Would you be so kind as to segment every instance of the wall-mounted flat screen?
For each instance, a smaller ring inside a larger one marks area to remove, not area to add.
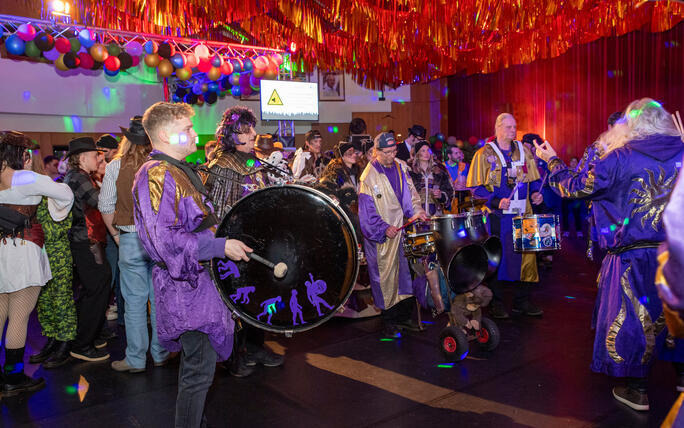
[[[260,100],[261,114],[261,120],[286,120],[309,121],[317,121],[319,117],[318,88],[316,83],[292,81],[280,81],[263,79],[261,82]]]

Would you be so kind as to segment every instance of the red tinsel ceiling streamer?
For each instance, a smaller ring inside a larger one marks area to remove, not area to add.
[[[509,66],[560,55],[575,45],[640,29],[665,32],[684,19],[684,6],[675,2],[626,0],[514,0],[504,2],[497,0],[220,0],[85,0],[83,13],[89,24],[131,31],[140,31],[203,38],[208,30],[224,24],[238,26],[252,36],[252,43],[281,48],[294,41],[298,47],[295,58],[309,68],[343,70],[351,73],[361,84],[373,88],[425,81],[458,73],[490,73]]]

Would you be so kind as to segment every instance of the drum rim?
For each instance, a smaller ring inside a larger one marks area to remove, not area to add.
[[[550,217],[554,218],[558,216],[555,214],[528,214],[530,215],[517,216],[513,217],[513,220],[519,219],[530,218],[545,218]]]
[[[304,332],[319,326],[333,318],[337,313],[340,307],[346,304],[354,289],[358,276],[360,264],[358,258],[358,242],[352,222],[341,207],[339,203],[324,193],[316,189],[302,185],[286,184],[280,184],[256,190],[241,198],[235,203],[219,222],[218,225],[222,224],[225,217],[230,215],[235,207],[242,201],[258,193],[279,188],[293,188],[300,189],[318,196],[328,202],[341,215],[349,229],[353,246],[352,251],[352,262],[354,266],[352,274],[353,283],[345,295],[339,307],[325,316],[312,323],[308,323],[301,326],[296,326],[301,328],[287,330],[283,328],[270,327],[259,323],[243,315],[229,298],[222,293],[218,285],[219,281],[215,273],[215,264],[222,259],[215,258],[211,260],[210,273],[213,282],[221,299],[231,312],[232,317],[240,320],[259,329],[274,333],[289,335]]]

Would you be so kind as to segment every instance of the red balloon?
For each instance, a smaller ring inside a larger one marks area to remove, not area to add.
[[[55,40],[55,46],[54,46],[57,51],[64,54],[70,51],[71,49],[71,44],[67,38],[61,37]]]
[[[233,67],[231,63],[232,62],[226,61],[220,66],[220,70],[223,75],[228,75],[232,73],[233,71]]]
[[[205,73],[209,71],[212,67],[211,61],[207,58],[201,58],[197,67],[199,71]]]
[[[140,57],[138,56],[132,56],[132,62],[133,60],[132,66],[135,67],[139,65],[140,61]]]
[[[262,55],[262,56],[257,57],[253,62],[253,69],[255,70],[259,70],[263,73],[267,67],[269,62],[267,57]]]
[[[282,55],[278,53],[274,54],[271,57],[277,65],[282,65],[284,60],[283,59]]]
[[[105,60],[104,64],[105,68],[106,68],[110,71],[118,71],[120,67],[120,61],[118,57],[114,56],[110,56]]]
[[[80,67],[84,69],[92,69],[95,64],[95,62],[91,55],[85,52],[81,52],[77,54],[80,61]]]

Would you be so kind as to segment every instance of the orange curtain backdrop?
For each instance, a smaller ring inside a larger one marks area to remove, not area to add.
[[[661,102],[668,111],[684,110],[684,25],[680,24],[670,31],[658,33],[639,31],[618,37],[605,38],[588,44],[574,47],[560,57],[512,67],[492,74],[448,78],[449,134],[466,139],[471,136],[485,138],[492,135],[496,116],[503,111],[515,114],[518,124],[518,138],[528,132],[534,132],[549,140],[565,160],[582,154],[587,145],[606,129],[608,116],[615,111],[623,110],[632,100],[643,97],[651,97]]]

